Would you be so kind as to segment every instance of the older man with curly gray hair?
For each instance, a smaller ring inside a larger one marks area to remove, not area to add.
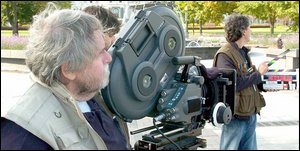
[[[72,10],[66,9],[60,10],[51,2],[44,11],[34,17],[34,21],[30,29],[30,33],[29,42],[26,53],[26,63],[31,72],[27,82],[23,82],[28,84],[21,94],[16,94],[13,100],[10,100],[12,105],[1,118],[1,149],[15,149],[19,150],[24,149],[28,150],[41,149],[88,149],[92,150],[97,149],[128,149],[128,141],[125,136],[125,131],[119,126],[117,121],[106,114],[103,104],[94,97],[103,88],[109,83],[109,70],[108,65],[112,60],[111,56],[107,51],[107,46],[105,42],[102,25],[96,17],[79,10]]]

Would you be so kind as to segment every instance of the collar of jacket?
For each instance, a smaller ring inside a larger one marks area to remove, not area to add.
[[[240,49],[236,43],[234,42],[230,42],[230,45],[234,48],[238,50]],[[242,48],[246,53],[247,55],[248,53],[250,50],[251,49],[249,49],[244,46]]]
[[[77,100],[73,97],[71,95],[70,91],[66,89],[66,88],[61,82],[57,81],[55,81],[51,87],[46,84],[42,82],[32,73],[31,72],[30,76],[32,79],[34,81],[47,88],[57,97],[63,102],[67,104],[75,110],[80,115],[82,116],[80,117],[85,119],[78,106],[76,102]]]

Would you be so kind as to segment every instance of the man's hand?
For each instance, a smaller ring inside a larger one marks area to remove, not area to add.
[[[258,72],[262,75],[264,75],[268,70],[268,64],[267,66],[268,61],[264,61],[266,62],[263,62],[259,65],[258,70]]]

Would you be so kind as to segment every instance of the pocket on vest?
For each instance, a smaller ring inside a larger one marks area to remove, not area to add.
[[[70,129],[69,131],[63,133],[57,134],[56,135],[55,139],[60,149],[72,149],[72,145],[76,143],[80,142],[80,138],[75,130]]]
[[[262,94],[258,93],[257,97],[258,96],[256,100],[255,98],[256,109],[257,107],[257,112],[260,112],[261,108],[266,106],[266,103],[264,98]]]
[[[248,116],[252,114],[255,110],[255,106],[254,97],[253,95],[239,95],[239,97],[238,95],[236,99],[235,110],[235,114],[244,116]]]

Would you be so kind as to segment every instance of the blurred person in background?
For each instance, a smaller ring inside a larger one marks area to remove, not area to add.
[[[277,45],[278,50],[279,49],[283,49],[283,43],[281,34],[280,33],[277,37],[277,41],[276,39]]]
[[[119,32],[121,27],[121,23],[118,19],[116,15],[114,14],[109,10],[103,7],[99,6],[92,5],[84,8],[83,11],[90,14],[95,16],[102,24],[104,29],[104,33],[109,37],[111,45],[116,39],[115,38],[115,35]]]

